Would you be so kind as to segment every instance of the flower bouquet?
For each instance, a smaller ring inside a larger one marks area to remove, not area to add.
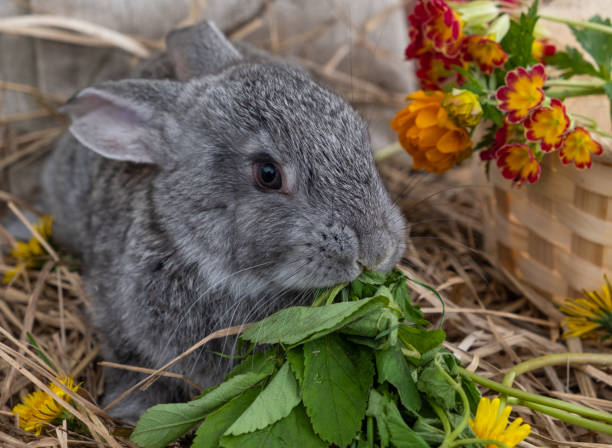
[[[399,144],[413,157],[413,168],[441,174],[477,152],[494,187],[486,233],[489,252],[496,254],[501,264],[543,295],[558,302],[584,289],[591,290],[601,284],[602,272],[612,272],[612,152],[605,141],[612,135],[602,130],[593,118],[569,112],[565,103],[566,98],[590,95],[606,95],[612,99],[612,28],[610,20],[595,16],[586,23],[538,14],[538,0],[530,3],[518,0],[482,0],[470,1],[419,0],[410,16],[410,43],[406,50],[406,58],[415,60],[422,89],[408,96],[409,105],[395,115],[390,125],[398,134]],[[558,51],[540,26],[542,19],[567,24],[584,51],[569,47]]]

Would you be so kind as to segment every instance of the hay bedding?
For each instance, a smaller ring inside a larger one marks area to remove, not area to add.
[[[469,166],[442,177],[413,173],[404,154],[394,156],[380,163],[381,172],[394,199],[401,206],[409,221],[408,246],[400,267],[411,277],[434,286],[445,298],[446,310],[444,327],[448,334],[447,345],[464,363],[484,376],[500,381],[507,370],[515,364],[533,357],[557,352],[574,351],[612,352],[611,344],[560,340],[559,314],[546,299],[525,288],[491,261],[483,249],[483,195],[487,190],[487,185],[470,185]],[[11,284],[0,286],[0,447],[134,446],[127,439],[129,426],[111,418],[96,403],[103,390],[103,375],[98,342],[83,314],[88,302],[77,272],[69,270],[70,260],[51,250],[47,261],[41,269],[28,271]],[[0,124],[0,173],[18,164],[26,165],[41,157],[65,126],[55,109],[62,99],[21,84],[0,82],[0,89],[30,96],[40,105],[32,113],[4,117]],[[90,437],[52,427],[39,438],[20,430],[10,409],[35,388],[43,389],[56,376],[39,356],[41,351],[59,369],[83,382],[80,393],[73,394],[74,408],[69,408],[89,429]],[[523,389],[612,412],[612,370],[584,364],[576,367],[548,367],[519,377],[514,384]],[[515,407],[515,411],[533,426],[533,432],[521,446],[608,447],[612,439],[532,412],[525,408]],[[341,55],[336,54],[325,66],[306,60],[310,68],[361,103],[395,105],[400,95],[336,69]],[[269,48],[280,49],[292,42],[306,42],[321,33],[321,25],[288,41],[279,40],[272,9],[268,7],[232,31],[235,37],[243,38],[269,24]],[[429,290],[414,285],[415,300],[434,323],[441,318],[441,304]],[[5,191],[0,191],[0,202],[10,207],[4,211],[28,222],[22,212],[34,210],[30,204]],[[17,132],[15,124],[50,115],[36,130]],[[376,46],[361,34],[357,45],[375,52]],[[0,226],[0,241],[12,242],[12,236]],[[40,346],[39,353],[27,340],[27,333],[31,333]],[[9,268],[0,254],[0,274]],[[381,22],[381,14],[365,24]],[[79,40],[79,34],[71,33],[72,40]]]

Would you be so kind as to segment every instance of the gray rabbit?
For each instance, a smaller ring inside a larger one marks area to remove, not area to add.
[[[82,90],[63,107],[73,120],[69,133],[62,138],[46,165],[43,177],[46,210],[55,216],[54,241],[81,258],[86,289],[92,299],[91,320],[103,340],[105,360],[157,369],[214,330],[257,320],[283,307],[311,302],[313,289],[353,280],[363,269],[388,271],[395,265],[404,250],[404,225],[402,216],[385,191],[374,164],[366,125],[345,101],[317,83],[302,70],[241,46],[239,52],[210,21],[169,34],[166,52],[146,65],[133,79],[107,82]],[[145,409],[157,403],[188,399],[193,390],[179,380],[161,379],[145,392],[136,391],[111,410],[111,415],[134,422]],[[207,388],[220,380],[229,367],[210,351],[225,349],[225,342],[219,341],[182,360],[174,368]],[[143,375],[116,369],[107,369],[104,402],[109,403]]]

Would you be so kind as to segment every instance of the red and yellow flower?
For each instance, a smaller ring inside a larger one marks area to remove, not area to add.
[[[422,169],[435,173],[441,173],[446,171],[463,160],[471,154],[472,141],[466,129],[457,126],[450,120],[446,111],[441,105],[444,93],[440,91],[427,92],[420,90],[406,97],[412,102],[397,114],[391,122],[391,126],[398,134],[399,142],[414,159],[413,168]]]
[[[522,121],[527,118],[531,111],[540,105],[545,97],[543,89],[544,83],[546,79],[546,73],[542,64],[538,64],[532,68],[529,72],[523,67],[519,67],[507,73],[506,78],[506,85],[499,88],[496,94],[500,109],[508,112],[507,117],[508,121],[512,123],[517,123]]]
[[[564,104],[557,98],[551,100],[551,107],[541,107],[537,109],[525,120],[524,125],[526,129],[526,136],[529,141],[541,141],[541,149],[546,152],[557,149],[562,145],[564,136],[570,125],[570,119],[567,113]]]
[[[475,61],[478,65],[483,73],[491,75],[496,67],[503,67],[508,58],[507,53],[502,49],[500,44],[486,37],[478,35],[469,35],[463,41],[463,58],[467,61]]]
[[[537,159],[534,155],[530,147],[522,143],[511,143],[503,146],[496,151],[497,165],[501,168],[503,176],[508,179],[512,179],[517,186],[522,185],[526,180],[530,183],[536,182],[539,178],[541,174],[541,167]]]
[[[435,90],[440,89],[443,85],[451,83],[461,85],[463,80],[459,74],[451,68],[454,65],[465,67],[465,63],[459,58],[452,59],[446,57],[440,53],[430,52],[422,54],[419,58],[419,67],[416,74],[422,88],[428,90]]]
[[[434,50],[443,54],[448,57],[453,57],[459,53],[462,36],[462,24],[458,14],[451,9],[444,0],[420,0],[408,18],[411,26],[410,35],[411,42],[406,51],[406,56],[408,59],[416,57],[428,51]]]
[[[556,53],[556,47],[547,40],[549,39],[535,39],[532,44],[532,57],[542,63],[545,63],[545,59],[552,56]]]
[[[569,164],[573,162],[578,169],[591,168],[592,163],[591,154],[598,155],[602,154],[603,150],[602,146],[592,138],[589,132],[582,127],[578,126],[566,135],[561,149],[559,155],[564,164]]]

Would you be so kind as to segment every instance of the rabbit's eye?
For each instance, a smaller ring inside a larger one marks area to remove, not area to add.
[[[280,168],[275,163],[267,162],[253,164],[253,171],[254,177],[259,187],[268,190],[280,190],[282,187],[282,176]]]

